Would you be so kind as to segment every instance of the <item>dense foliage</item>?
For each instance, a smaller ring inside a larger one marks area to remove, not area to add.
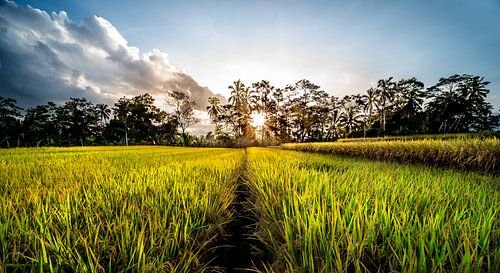
[[[379,80],[376,86],[370,88],[363,94],[351,95],[338,98],[324,91],[317,85],[305,79],[283,88],[276,88],[264,80],[247,86],[239,80],[229,87],[231,93],[227,104],[221,104],[220,98],[212,96],[206,109],[217,129],[200,138],[190,135],[186,129],[201,121],[195,115],[197,106],[182,90],[168,92],[167,102],[174,108],[169,114],[154,105],[154,98],[148,93],[131,98],[121,98],[111,110],[105,103],[95,105],[84,98],[74,98],[60,106],[51,102],[27,109],[23,118],[15,100],[0,97],[0,145],[5,147],[16,146],[52,146],[131,144],[169,144],[207,146],[246,146],[252,144],[272,144],[288,142],[330,141],[349,136],[365,137],[434,133],[478,132],[496,130],[499,125],[499,115],[492,115],[492,107],[486,100],[488,82],[483,77],[464,74],[441,78],[436,85],[425,89],[424,84],[415,78],[395,80],[391,77]]]
[[[432,133],[449,133],[487,131],[495,130],[499,126],[498,115],[492,115],[492,106],[485,100],[489,91],[486,87],[489,83],[482,77],[463,74],[441,78],[437,84],[425,89],[423,83],[414,78],[395,81],[391,78],[378,80],[376,87],[369,88],[365,94],[352,95],[339,98],[321,90],[319,86],[307,80],[302,80],[292,85],[288,85],[284,88],[275,88],[267,81],[257,82],[248,87],[238,80],[230,87],[231,93],[228,105],[220,105],[220,101],[210,101],[209,112],[218,129],[216,133],[217,137],[235,139],[240,142],[247,143],[256,139],[265,143],[331,141],[342,137],[353,136],[363,137],[368,136],[402,135]],[[252,119],[256,116],[264,120],[263,124],[252,127]]]
[[[0,145],[5,147],[20,146],[65,146],[151,144],[188,144],[203,145],[203,139],[195,139],[199,142],[194,143],[189,135],[185,133],[185,129],[194,123],[186,124],[186,118],[198,122],[194,117],[195,104],[186,94],[168,101],[172,105],[181,105],[181,111],[176,110],[171,113],[162,110],[154,105],[154,99],[149,93],[131,98],[120,98],[111,109],[107,104],[94,104],[84,98],[73,98],[61,105],[57,105],[53,102],[28,108],[23,118],[15,100],[0,97],[1,123],[1,134]],[[182,129],[182,135],[178,135],[178,128]]]

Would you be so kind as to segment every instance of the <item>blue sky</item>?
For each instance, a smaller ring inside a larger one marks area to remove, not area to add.
[[[441,77],[464,73],[484,76],[491,82],[489,99],[497,111],[500,106],[500,9],[500,1],[494,0],[462,1],[114,1],[92,1],[15,1],[20,6],[28,4],[49,13],[53,11],[66,11],[68,18],[78,24],[93,14],[108,20],[128,42],[130,46],[137,47],[141,53],[157,49],[168,54],[168,61],[174,66],[189,75],[202,86],[206,86],[215,93],[228,95],[227,86],[239,78],[248,83],[262,79],[268,79],[277,87],[306,78],[320,85],[325,90],[337,96],[363,92],[381,78],[393,76],[397,79],[415,76],[430,87]]]

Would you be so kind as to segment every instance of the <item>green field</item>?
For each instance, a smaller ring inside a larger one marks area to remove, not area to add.
[[[258,233],[259,238],[267,245],[275,260],[272,266],[275,272],[390,272],[497,272],[500,267],[500,182],[497,177],[440,170],[431,168],[376,162],[360,159],[348,159],[335,156],[252,148],[249,152],[250,172],[250,183],[255,195],[255,210],[260,219]]]
[[[159,271],[186,272],[202,270],[204,266],[201,262],[207,245],[231,216],[227,210],[234,197],[235,181],[231,176],[243,161],[244,150],[229,149],[136,147],[110,148],[56,148],[0,150],[0,271],[52,271],[56,272],[73,271],[82,272]]]
[[[402,163],[413,163],[424,164],[428,166],[435,166],[465,170],[470,170],[500,174],[500,140],[496,138],[485,139],[473,138],[432,139],[404,140],[406,139],[382,141],[375,141],[367,140],[365,141],[361,138],[346,142],[297,143],[289,143],[280,145],[284,149],[329,154],[333,154],[352,157],[358,157],[397,162]]]
[[[461,133],[439,134],[423,134],[415,135],[393,136],[378,137],[358,138],[341,138],[336,141],[341,142],[366,142],[389,141],[403,141],[426,140],[448,140],[459,139],[463,140],[470,139],[491,139],[500,137],[498,132],[489,133],[491,132],[481,132],[479,133]]]
[[[234,271],[217,257],[222,239],[237,231],[249,237],[248,248],[261,254],[252,257],[255,271],[271,272],[497,272],[500,267],[500,179],[493,174],[469,172],[343,157],[267,148],[231,149],[215,148],[188,148],[136,146],[132,147],[41,148],[0,150],[0,272],[215,272]],[[250,227],[241,232],[234,230],[234,223],[241,220],[235,216],[242,213],[254,219]],[[246,198],[241,201],[243,185]],[[241,202],[243,207],[234,206],[234,202]]]

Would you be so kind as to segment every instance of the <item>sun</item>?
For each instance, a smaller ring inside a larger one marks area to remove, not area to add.
[[[251,116],[250,116],[252,120],[251,125],[255,127],[261,127],[265,122],[265,117],[263,113],[254,113],[256,114],[251,114]]]

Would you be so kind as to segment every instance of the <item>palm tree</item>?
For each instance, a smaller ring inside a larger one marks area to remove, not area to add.
[[[216,97],[210,97],[209,96],[208,101],[210,105],[211,106],[207,106],[207,110],[210,117],[214,120],[219,116],[222,111],[222,109],[220,105],[220,99]]]
[[[208,101],[210,105],[211,106],[207,106],[207,111],[213,122],[214,120],[215,124],[215,132],[217,135],[218,127],[218,122],[217,117],[221,114],[223,110],[221,106],[220,105],[220,99],[217,97],[210,97],[209,96]]]
[[[329,122],[328,135],[327,139],[329,139],[332,137],[335,139],[340,137],[342,130],[341,125],[342,121],[341,117],[341,113],[339,109],[335,108],[331,113],[332,113],[329,117]]]
[[[433,122],[437,122],[439,126],[437,130],[439,133],[442,129],[443,134],[449,131],[453,131],[454,125],[459,118],[460,109],[463,108],[460,102],[460,98],[458,94],[451,89],[448,90],[439,94],[434,87],[429,88],[430,93],[427,97],[432,100],[428,103],[426,111],[429,113],[431,118]],[[450,123],[452,123],[450,127]]]
[[[389,77],[388,79],[382,79],[378,81],[376,90],[378,105],[381,109],[383,128],[384,135],[385,135],[386,123],[386,113],[388,105],[392,100],[393,99],[394,89],[394,82],[392,82],[393,77]]]
[[[467,87],[465,90],[467,91],[469,100],[470,101],[474,104],[475,103],[483,103],[489,91],[486,87],[490,82],[483,80],[485,79],[484,77],[476,76],[464,75],[463,78],[465,78],[465,83]]]
[[[378,108],[377,101],[377,96],[376,89],[375,89],[371,87],[366,91],[367,93],[366,94],[361,96],[361,100],[363,104],[363,113],[364,111],[363,119],[364,133],[364,137],[366,137],[366,130],[372,123],[372,116],[374,109]]]
[[[228,100],[231,104],[237,108],[241,108],[242,107],[247,87],[246,89],[245,85],[240,81],[242,80],[236,80],[238,81],[234,81],[233,85],[227,87],[231,90],[231,94]]]
[[[274,90],[274,86],[271,85],[269,81],[263,80],[252,84],[253,92],[250,96],[249,100],[253,105],[253,110],[256,110],[259,114],[263,116],[264,122],[261,128],[262,140],[264,140],[264,136],[266,135],[267,129],[266,127],[268,118],[268,114],[276,103],[272,100],[271,96]]]
[[[422,110],[422,106],[425,95],[423,89],[425,85],[414,77],[413,78],[399,81],[397,85],[400,93],[401,101],[401,109],[404,116],[408,121],[416,121],[414,120],[418,113]]]
[[[492,106],[485,100],[488,93],[490,93],[486,86],[491,83],[484,80],[484,77],[467,75],[463,75],[464,81],[464,85],[462,93],[462,96],[468,97],[467,98],[468,103],[465,104],[466,127],[469,127],[466,129],[483,130],[491,129],[489,123],[488,118],[491,114]]]
[[[340,117],[340,123],[345,126],[348,132],[351,133],[354,128],[361,123],[361,121],[362,115],[358,114],[354,105],[348,105],[347,107],[342,113]]]
[[[111,113],[111,109],[105,104],[97,104],[96,107],[97,110],[101,120],[106,124],[106,122],[110,117]]]
[[[235,108],[236,112],[238,115],[239,124],[238,129],[238,133],[241,137],[242,133],[246,136],[251,133],[248,131],[251,129],[250,122],[251,118],[250,117],[251,112],[250,101],[253,97],[253,91],[249,88],[244,85],[239,79],[233,83],[233,85],[228,87],[231,91],[231,96],[229,97],[229,101]]]
[[[373,110],[377,108],[377,98],[376,89],[372,88],[371,88],[367,90],[367,94],[363,96],[364,102],[364,111],[366,111],[368,112],[368,116],[369,122],[371,121]]]
[[[259,113],[264,112],[265,114],[268,110],[271,101],[271,97],[270,97],[274,90],[274,86],[271,86],[269,81],[263,80],[262,81],[251,84],[254,89],[254,94],[251,94],[251,101],[253,102],[254,106],[253,108],[259,112]]]

